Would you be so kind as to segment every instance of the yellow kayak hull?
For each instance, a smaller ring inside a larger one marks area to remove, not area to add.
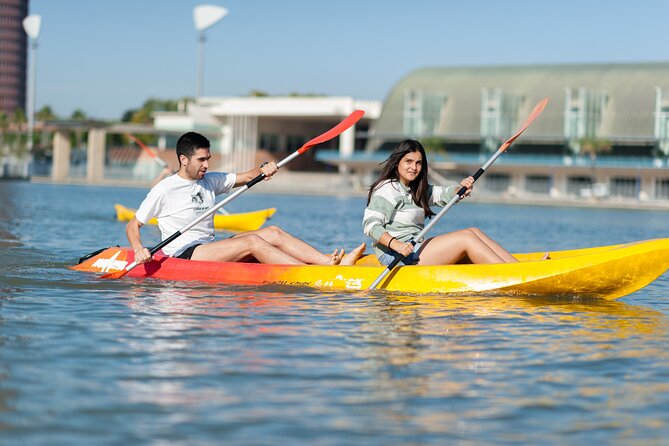
[[[276,212],[276,208],[269,208],[260,210],[242,213],[226,214],[216,214],[214,217],[214,225],[215,229],[231,232],[241,232],[257,230]],[[130,221],[134,216],[136,210],[119,204],[114,204],[118,221]],[[147,224],[157,225],[158,221],[154,218]]]
[[[378,289],[393,292],[417,294],[559,296],[592,297],[607,299],[615,299],[639,290],[664,273],[669,267],[669,239],[656,239],[611,246],[552,252],[549,260],[540,260],[544,252],[516,254],[520,262],[507,264],[423,266],[405,266],[395,268],[380,285]],[[127,275],[131,277],[151,277],[159,279],[213,283],[306,286],[328,290],[364,290],[384,271],[373,256],[366,256],[354,266],[274,265],[251,263],[221,263],[183,260],[156,255],[154,261],[134,268]],[[130,248],[108,248],[70,268],[76,270],[103,273],[121,270],[134,259]]]

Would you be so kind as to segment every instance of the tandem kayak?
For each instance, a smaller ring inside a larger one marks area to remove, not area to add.
[[[276,212],[276,208],[269,208],[243,213],[225,214],[215,214],[214,219],[214,229],[232,232],[241,232],[257,230]],[[131,221],[137,209],[128,208],[120,204],[114,204],[118,221]],[[158,224],[155,218],[148,222],[154,225]]]
[[[669,238],[663,238],[609,246],[550,252],[550,260],[540,260],[544,252],[513,254],[520,262],[507,264],[470,264],[435,266],[404,266],[395,268],[380,285],[378,289],[403,293],[424,294],[565,296],[588,297],[615,299],[639,290],[664,273],[669,267]],[[384,269],[373,255],[365,256],[353,266],[277,265],[253,263],[225,263],[184,260],[156,254],[152,262],[134,268],[126,275],[130,277],[146,277],[166,280],[251,285],[285,285],[306,286],[327,290],[365,290]],[[79,264],[69,267],[74,270],[97,273],[120,271],[135,259],[131,248],[111,247],[82,258]]]

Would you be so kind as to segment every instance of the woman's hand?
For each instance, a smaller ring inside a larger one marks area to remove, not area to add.
[[[464,179],[460,182],[460,185],[466,188],[467,190],[464,195],[466,198],[466,196],[470,196],[473,189],[474,180],[475,179],[471,176]]]
[[[391,249],[392,249],[398,253],[403,255],[404,257],[408,257],[412,253],[414,249],[414,245],[410,243],[405,243],[398,240],[394,239],[392,243]]]

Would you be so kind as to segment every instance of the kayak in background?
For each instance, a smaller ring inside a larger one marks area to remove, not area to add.
[[[587,297],[615,299],[637,291],[652,282],[669,268],[669,239],[665,238],[610,246],[551,252],[549,260],[541,260],[544,252],[514,254],[519,263],[491,264],[467,264],[432,266],[397,266],[380,284],[378,289],[403,293],[424,294],[556,296]],[[252,263],[226,263],[185,260],[156,254],[153,261],[136,267],[126,274],[131,277],[148,277],[167,280],[250,285],[286,285],[305,286],[329,290],[361,290],[367,288],[384,269],[373,254],[363,257],[354,266],[310,265],[279,265]],[[71,269],[85,272],[108,273],[122,270],[135,259],[131,248],[111,247],[85,256]]]
[[[268,208],[266,209],[242,213],[220,214],[214,214],[214,229],[232,232],[241,232],[257,230],[276,212],[276,208]],[[136,211],[135,209],[129,208],[119,204],[115,204],[116,217],[120,221],[130,221],[133,217]],[[156,225],[157,221],[154,217],[148,224]]]

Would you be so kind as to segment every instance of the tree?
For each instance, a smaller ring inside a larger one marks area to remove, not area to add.
[[[37,121],[41,121],[43,122],[48,121],[52,121],[58,119],[58,116],[54,113],[50,105],[45,105],[38,111],[37,112],[35,116]]]
[[[88,119],[86,113],[80,109],[76,109],[76,111],[75,109],[69,118],[75,121],[84,121]]]
[[[252,97],[267,97],[270,95],[266,92],[258,89],[252,89],[251,91],[250,89],[249,96]]]
[[[611,152],[612,146],[611,142],[609,140],[592,137],[587,137],[579,140],[580,150],[581,154],[589,156],[594,166],[595,161],[598,155]]]
[[[9,128],[9,119],[7,115],[4,111],[0,111],[0,153],[4,153],[5,137],[6,133]]]
[[[440,154],[445,154],[446,152],[444,141],[438,137],[428,137],[420,139],[424,148],[427,153]]]
[[[186,97],[178,100],[166,100],[154,98],[147,99],[139,109],[135,109],[127,110],[123,115],[121,119],[122,122],[128,122],[140,124],[150,124],[154,121],[152,115],[154,112],[167,111],[179,111],[186,104],[193,101],[192,98]]]
[[[580,150],[580,154],[587,155],[591,159],[592,177],[591,189],[594,189],[594,185],[597,181],[596,170],[596,160],[598,155],[611,152],[612,148],[612,144],[609,140],[592,137],[586,137],[579,140]]]

